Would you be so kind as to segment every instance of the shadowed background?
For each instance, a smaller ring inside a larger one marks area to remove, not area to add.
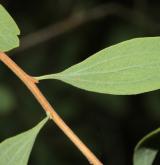
[[[83,60],[98,51],[106,47],[131,38],[147,36],[158,36],[160,33],[160,15],[159,10],[160,6],[160,2],[155,0],[97,0],[47,0],[43,1],[1,0],[0,2],[11,14],[17,23],[21,31],[21,44],[19,48],[8,53],[16,63],[22,67],[26,72],[34,76],[39,76],[44,74],[55,73]],[[128,165],[132,164],[133,149],[137,142],[147,133],[160,125],[160,91],[156,91],[139,95],[131,96],[119,96],[98,94],[81,90],[56,80],[47,80],[42,82],[38,85],[49,101],[60,115],[93,152],[100,158],[105,165]],[[30,128],[40,121],[45,115],[41,107],[23,84],[3,64],[0,64],[0,141]],[[43,129],[38,137],[33,149],[29,163],[29,165],[50,165],[54,164],[59,165],[87,165],[88,163],[82,155],[53,122],[49,122]]]

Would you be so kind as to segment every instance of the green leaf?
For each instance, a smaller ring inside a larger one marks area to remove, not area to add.
[[[1,4],[0,6],[0,51],[3,52],[8,51],[19,46],[19,40],[17,35],[21,34],[20,33],[19,29],[16,24],[15,22],[9,14]]]
[[[41,121],[38,125],[31,129],[25,132],[18,135],[5,140],[1,143],[0,144],[0,164],[3,165],[27,165],[28,160],[34,143],[37,135],[42,127],[43,127],[46,122],[47,122],[48,118],[47,116],[45,119]]]
[[[160,128],[159,128],[145,136],[137,145],[135,148],[134,157],[134,165],[152,165],[155,159],[160,147]]]
[[[147,37],[145,38],[140,38],[129,40],[107,48],[86,59],[86,60],[67,69],[60,73],[48,75],[37,77],[38,80],[49,79],[58,79],[77,87],[90,91],[102,93],[115,94],[122,95],[137,94],[150,91],[155,90],[160,88],[160,37]]]

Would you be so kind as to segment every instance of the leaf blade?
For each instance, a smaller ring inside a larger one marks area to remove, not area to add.
[[[154,161],[159,150],[160,142],[160,128],[157,129],[148,134],[140,140],[138,144],[136,145],[134,153],[133,162],[134,160],[134,165],[152,165]]]
[[[159,89],[160,87],[158,80],[160,80],[160,75],[158,74],[160,71],[160,37],[146,37],[144,38],[138,38],[125,41],[102,50],[78,64],[74,65],[67,69],[59,73],[37,77],[38,80],[49,79],[57,79],[65,82],[79,88],[93,92],[123,95],[137,94]]]
[[[31,129],[25,132],[13,137],[7,139],[0,143],[0,164],[9,165],[27,165],[27,164],[29,157],[31,151],[36,138],[39,132],[44,125],[48,120],[48,117],[47,117],[41,121],[41,122]]]
[[[20,33],[20,31],[17,25],[10,15],[2,5],[0,5],[0,50],[1,52],[5,52],[10,50],[19,46],[19,40],[18,36]]]

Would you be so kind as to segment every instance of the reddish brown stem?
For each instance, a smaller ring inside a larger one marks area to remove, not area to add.
[[[98,159],[91,151],[77,136],[66,124],[62,119],[56,112],[41,92],[37,86],[36,83],[38,83],[38,81],[30,76],[26,73],[13,61],[4,53],[1,52],[0,55],[0,59],[4,64],[8,66],[8,68],[14,72],[22,81],[28,88],[38,101],[45,111],[56,124],[76,146],[83,154],[88,160],[91,163],[89,164],[98,165],[102,165],[102,163]]]

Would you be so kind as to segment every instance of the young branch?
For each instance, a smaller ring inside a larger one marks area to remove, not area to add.
[[[39,89],[36,84],[38,81],[30,76],[26,73],[13,61],[4,53],[0,52],[0,59],[8,68],[14,72],[28,88],[35,97],[40,104],[43,108],[47,114],[66,135],[76,146],[83,154],[88,160],[91,163],[89,164],[98,165],[103,165],[100,161],[82,141],[75,134],[65,123],[52,107],[44,96]]]

